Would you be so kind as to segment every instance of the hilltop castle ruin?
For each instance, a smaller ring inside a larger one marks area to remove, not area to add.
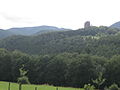
[[[90,21],[86,21],[84,24],[84,28],[86,28],[90,27]]]

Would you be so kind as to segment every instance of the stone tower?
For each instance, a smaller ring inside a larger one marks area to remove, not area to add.
[[[90,27],[90,21],[86,21],[84,25],[84,28],[86,28]]]

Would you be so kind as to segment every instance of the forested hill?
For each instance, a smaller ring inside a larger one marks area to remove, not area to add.
[[[48,26],[45,25],[41,26],[30,27],[16,28],[11,28],[6,30],[9,31],[15,34],[16,35],[26,35],[24,36],[28,35],[26,36],[30,35],[39,34],[49,32],[58,31],[62,31],[69,30],[71,29],[60,28],[53,26]]]
[[[11,32],[6,30],[0,29],[0,38],[3,38],[14,35],[15,34]]]
[[[50,32],[63,31],[67,31],[72,29],[59,28],[54,26],[46,26],[44,25],[42,26],[28,27],[15,28],[5,29],[7,30],[0,29],[0,38],[4,38],[15,35],[22,35],[26,36],[37,35]]]
[[[26,53],[33,54],[54,54],[66,52],[73,52],[84,53],[96,55],[102,56],[109,57],[116,54],[120,54],[120,38],[119,29],[110,28],[102,26],[100,27],[92,27],[84,29],[74,30],[70,31],[58,32],[53,32],[39,35],[35,36],[14,36],[3,39],[0,40],[0,48],[5,48],[8,50],[16,50],[16,49]]]
[[[115,23],[110,26],[111,27],[115,28],[119,28],[120,30],[120,21],[119,21]]]

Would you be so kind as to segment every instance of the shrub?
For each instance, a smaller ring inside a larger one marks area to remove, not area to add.
[[[119,89],[118,85],[114,83],[115,84],[112,84],[109,88],[109,90],[119,90]]]
[[[85,83],[84,88],[86,90],[95,90],[95,89],[94,85],[86,84]]]
[[[26,75],[28,71],[24,70],[24,65],[21,65],[23,66],[19,69],[20,73],[20,77],[18,79],[18,83],[21,84],[30,84],[28,77]]]
[[[21,84],[30,84],[29,79],[28,81],[28,77],[24,76],[23,77],[19,77],[18,79],[18,83]]]

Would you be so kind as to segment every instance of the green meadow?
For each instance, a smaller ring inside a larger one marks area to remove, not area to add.
[[[22,90],[35,90],[35,87],[37,87],[37,90],[56,90],[57,87],[53,86],[45,85],[22,85]],[[8,90],[9,83],[7,82],[5,82],[1,81],[0,84],[0,90]],[[80,88],[78,88],[64,87],[58,87],[58,90],[84,90]],[[19,90],[19,85],[16,83],[10,83],[10,90]]]

